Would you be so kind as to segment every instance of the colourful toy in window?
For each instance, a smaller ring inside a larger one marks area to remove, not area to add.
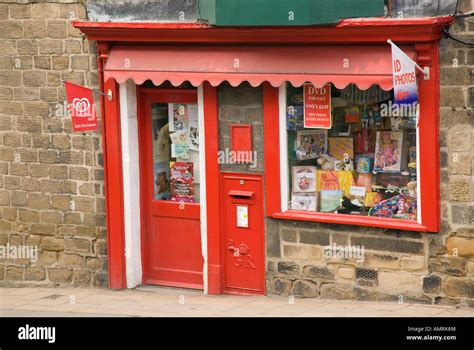
[[[407,220],[417,220],[417,202],[415,198],[402,194],[400,194],[395,196],[388,199],[382,201],[375,205],[369,212],[369,216],[379,217],[386,218],[395,218]]]
[[[332,157],[327,154],[321,154],[319,158],[317,159],[317,163],[323,171],[324,170],[334,170],[334,169],[336,158]]]

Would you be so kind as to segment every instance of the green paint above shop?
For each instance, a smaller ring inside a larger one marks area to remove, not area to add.
[[[217,26],[279,26],[333,24],[344,18],[375,17],[384,16],[384,0],[198,0],[199,16],[201,20]]]

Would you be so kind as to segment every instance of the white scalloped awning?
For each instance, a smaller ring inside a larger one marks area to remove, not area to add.
[[[375,84],[388,91],[393,87],[390,45],[305,46],[195,45],[165,46],[157,45],[149,46],[117,45],[112,48],[104,70],[105,79],[114,78],[119,84],[131,79],[138,85],[150,79],[157,86],[168,80],[173,86],[178,86],[187,81],[194,86],[198,86],[207,80],[214,87],[227,80],[232,86],[237,86],[244,82],[248,82],[254,87],[268,81],[272,86],[277,87],[289,81],[295,88],[309,81],[316,87],[321,87],[328,83],[333,83],[339,90],[350,84],[356,84],[360,89],[364,90]],[[414,60],[416,55],[413,47],[401,47]]]

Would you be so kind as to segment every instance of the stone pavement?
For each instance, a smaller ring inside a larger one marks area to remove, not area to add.
[[[269,317],[276,316],[329,317],[474,317],[474,308],[457,308],[453,306],[446,306],[418,304],[399,304],[395,302],[378,302],[342,301],[319,299],[303,299],[274,296],[207,296],[197,291],[152,287],[144,287],[134,290],[123,290],[72,288],[0,288],[0,317],[55,317],[100,316],[176,317],[211,316],[231,317],[248,316]]]

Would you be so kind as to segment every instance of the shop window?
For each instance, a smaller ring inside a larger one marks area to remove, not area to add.
[[[173,201],[189,203],[199,203],[199,144],[198,111],[197,104],[155,103],[152,106],[152,131],[154,186],[154,199],[160,201]]]
[[[330,84],[316,91],[315,96],[320,96],[322,102],[316,104],[315,108],[327,109],[327,120],[318,125],[305,118],[305,95],[308,99],[308,91],[315,91],[311,84],[296,88],[288,84],[286,88],[286,123],[280,123],[280,133],[286,136],[285,155],[281,162],[287,167],[286,176],[282,172],[282,182],[287,191],[282,190],[283,203],[287,202],[287,210],[308,214],[317,213],[327,213],[370,218],[374,220],[385,219],[394,219],[412,222],[419,222],[419,204],[417,155],[419,143],[417,129],[417,104],[399,107],[393,104],[393,91],[385,91],[375,85],[364,91],[352,84],[341,90]]]

